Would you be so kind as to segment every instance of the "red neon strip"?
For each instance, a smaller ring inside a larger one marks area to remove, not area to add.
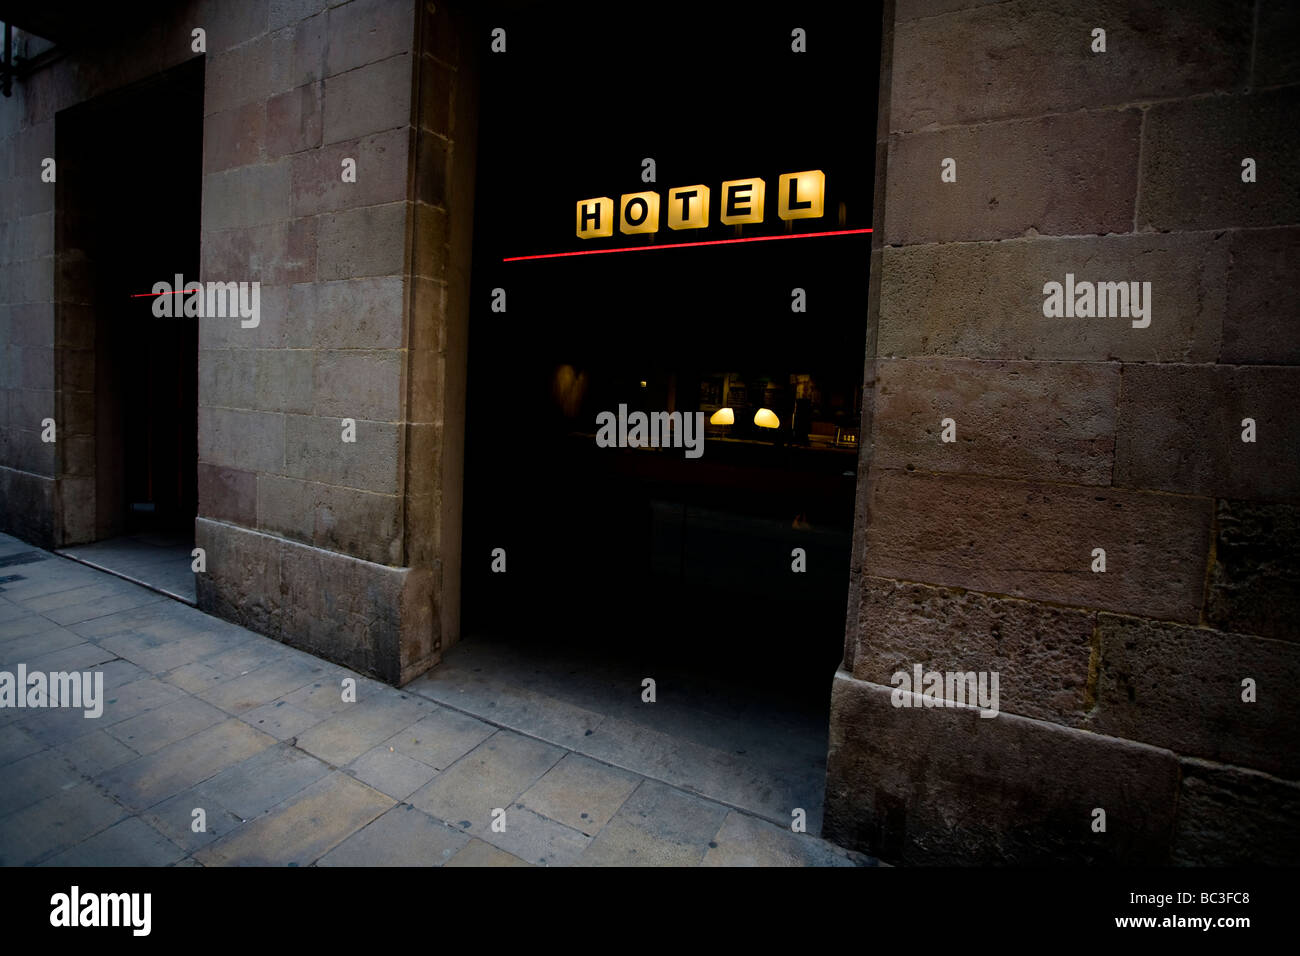
[[[752,237],[748,237],[658,245],[585,250],[523,256],[509,257],[503,258],[503,262],[635,251],[648,251],[679,248],[722,245],[744,242],[767,241],[785,239],[822,237],[871,233],[872,228],[860,229]]]
[[[129,297],[146,297],[167,294],[180,294],[186,291],[200,291],[198,290],[176,290],[172,292],[149,293],[141,294],[133,294]]]

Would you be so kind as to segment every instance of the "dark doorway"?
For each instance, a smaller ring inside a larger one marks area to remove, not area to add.
[[[506,26],[508,53],[484,57],[469,356],[463,574],[463,633],[467,641],[492,641],[543,668],[550,657],[601,669],[638,696],[643,675],[659,681],[659,699],[742,700],[759,709],[785,708],[820,720],[822,756],[831,678],[842,653],[862,394],[870,235],[844,233],[871,226],[879,38],[878,11],[805,5],[779,23],[747,6],[657,5],[653,7],[547,5],[504,11],[484,27]],[[682,448],[597,447],[597,415],[627,410],[697,412],[733,423],[708,425],[702,457],[689,458]],[[648,190],[662,195],[660,231],[587,240],[575,236],[576,202]],[[779,175],[809,170],[825,172],[825,212],[821,218],[782,221],[777,214]],[[721,182],[751,177],[767,182],[765,221],[739,227],[720,224]],[[673,231],[666,226],[669,189],[708,184],[712,202],[707,228]],[[631,251],[513,261],[506,258],[604,247]],[[650,246],[753,238],[761,241],[651,251]],[[807,53],[792,51],[794,28],[805,30]],[[506,312],[491,311],[495,289],[505,290]],[[493,572],[493,551],[505,550],[506,573]],[[645,158],[655,160],[655,183],[641,179]],[[804,291],[806,312],[792,311],[796,288]],[[775,428],[755,424],[761,408],[770,411]]]
[[[60,295],[62,348],[93,347],[93,463],[95,482],[94,539],[125,537],[152,547],[167,547],[170,560],[191,547],[196,513],[198,318],[156,316],[154,283],[199,280],[204,64],[200,57],[126,89],[108,94],[58,114],[59,193],[58,244],[65,284]],[[132,564],[129,551],[121,559]]]

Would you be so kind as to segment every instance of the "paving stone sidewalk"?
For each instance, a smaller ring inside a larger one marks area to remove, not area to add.
[[[378,682],[210,616],[144,588],[0,534],[0,672],[103,671],[105,700],[102,717],[87,719],[80,709],[0,708],[0,864],[75,866],[367,865],[460,866],[501,865],[869,865],[875,861],[732,808]],[[356,702],[343,701],[342,681],[356,679]],[[495,809],[505,810],[505,832],[492,829]],[[202,809],[207,828],[194,833],[195,809]]]

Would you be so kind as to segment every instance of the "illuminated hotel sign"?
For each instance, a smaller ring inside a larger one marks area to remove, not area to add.
[[[654,233],[659,231],[661,218],[661,197],[655,190],[620,195],[616,211],[613,198],[599,197],[578,201],[576,212],[576,236],[586,239],[612,236],[616,217],[622,234]],[[825,175],[820,169],[780,175],[777,186],[777,216],[783,220],[820,218],[824,215]],[[765,219],[766,185],[762,178],[729,180],[721,183],[718,198],[718,219],[723,225],[759,223]],[[710,219],[711,191],[705,184],[670,188],[666,204],[667,226],[674,231],[708,227]]]

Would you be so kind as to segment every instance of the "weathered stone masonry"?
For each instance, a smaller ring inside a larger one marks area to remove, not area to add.
[[[476,120],[473,70],[463,70],[467,31],[449,5],[402,0],[251,0],[242,3],[184,3],[136,36],[70,55],[19,84],[0,105],[4,182],[5,270],[0,336],[6,348],[0,477],[5,529],[49,547],[93,539],[94,473],[62,450],[95,438],[87,400],[94,388],[93,344],[78,325],[76,283],[54,279],[75,274],[79,263],[67,252],[56,261],[53,188],[39,188],[39,157],[54,155],[57,111],[191,59],[191,29],[206,30],[201,280],[238,278],[261,283],[261,323],[254,329],[216,320],[200,323],[197,545],[207,550],[207,574],[199,577],[200,607],[392,682],[404,682],[432,665],[457,633],[463,379]],[[59,445],[40,443],[37,423],[47,415],[60,421]],[[357,442],[340,442],[343,418],[356,420]],[[340,180],[344,157],[356,159],[356,183]]]
[[[1300,544],[1300,301],[1294,283],[1300,260],[1300,63],[1292,45],[1300,20],[1290,4],[900,0],[886,14],[867,380],[874,398],[867,409],[848,634],[833,697],[825,834],[899,862],[1291,862],[1300,857],[1300,704]],[[998,670],[1003,714],[990,721],[972,711],[895,709],[890,703],[890,675],[917,662],[935,670]],[[1045,319],[1042,286],[1069,272],[1091,279],[1152,281],[1155,313],[1148,329],[1115,319]],[[938,441],[941,418],[957,420],[957,443]],[[1107,30],[1107,53],[1090,51],[1092,28]],[[1092,548],[1106,549],[1107,572],[1090,572]],[[940,183],[940,162],[956,159],[957,182]],[[1257,160],[1258,182],[1242,183],[1242,158]],[[1257,443],[1240,441],[1244,417],[1257,420]],[[1241,702],[1241,680],[1257,681],[1258,702]],[[1092,831],[1093,809],[1107,811],[1106,833]]]

